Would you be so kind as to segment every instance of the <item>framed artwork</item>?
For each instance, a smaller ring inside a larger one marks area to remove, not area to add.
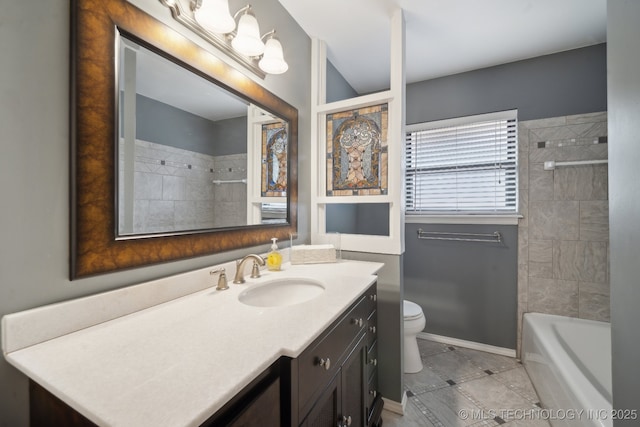
[[[265,124],[262,125],[262,162],[261,195],[264,197],[286,197],[287,187],[287,143],[288,137],[286,123],[278,122],[279,123]]]
[[[326,148],[327,172],[327,196],[344,196],[385,195],[388,191],[387,167],[388,163],[388,103],[326,115],[326,126],[327,144]]]

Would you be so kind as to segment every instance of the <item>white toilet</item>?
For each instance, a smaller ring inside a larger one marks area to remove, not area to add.
[[[423,367],[416,339],[418,333],[423,331],[426,324],[426,319],[420,306],[412,301],[403,300],[404,324],[404,373],[416,373],[421,371]]]

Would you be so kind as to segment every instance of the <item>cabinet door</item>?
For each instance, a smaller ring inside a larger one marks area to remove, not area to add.
[[[320,397],[316,400],[315,404],[300,427],[335,427],[340,425],[338,416],[339,412],[339,406],[341,397],[340,374],[334,375],[334,377]]]
[[[341,387],[342,388],[341,411],[340,417],[343,426],[360,427],[364,426],[366,421],[365,412],[365,392],[367,384],[367,379],[365,375],[366,339],[363,337],[350,355],[345,361],[342,366],[341,373],[342,382]]]
[[[229,427],[277,427],[281,426],[280,399],[280,379],[276,378],[270,385],[256,396],[235,418],[235,419],[228,424]]]

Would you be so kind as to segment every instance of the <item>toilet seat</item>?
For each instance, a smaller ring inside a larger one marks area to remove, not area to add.
[[[405,321],[418,319],[423,316],[423,312],[420,306],[412,301],[404,300],[403,303],[403,307],[404,319]]]

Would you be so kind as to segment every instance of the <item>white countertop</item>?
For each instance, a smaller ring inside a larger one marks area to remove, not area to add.
[[[218,292],[212,287],[32,345],[13,350],[13,335],[36,329],[28,327],[29,319],[36,319],[46,325],[46,316],[60,316],[66,303],[61,303],[44,315],[37,309],[4,317],[2,322],[5,357],[10,363],[96,424],[103,426],[195,426],[205,421],[230,399],[281,356],[296,357],[377,279],[374,274],[383,266],[379,263],[342,260],[332,264],[296,265],[284,264],[281,272],[263,271],[260,279],[246,278],[247,283],[240,285],[231,283],[234,270],[227,269],[230,289]],[[245,305],[238,301],[238,295],[247,287],[280,277],[312,278],[322,282],[326,289],[322,294],[309,301],[284,307],[262,308]],[[174,276],[174,281],[187,280],[187,275]],[[197,271],[201,275],[207,275],[212,268]],[[81,299],[72,301],[76,307],[81,306]],[[153,292],[153,286],[148,286],[143,292]]]

